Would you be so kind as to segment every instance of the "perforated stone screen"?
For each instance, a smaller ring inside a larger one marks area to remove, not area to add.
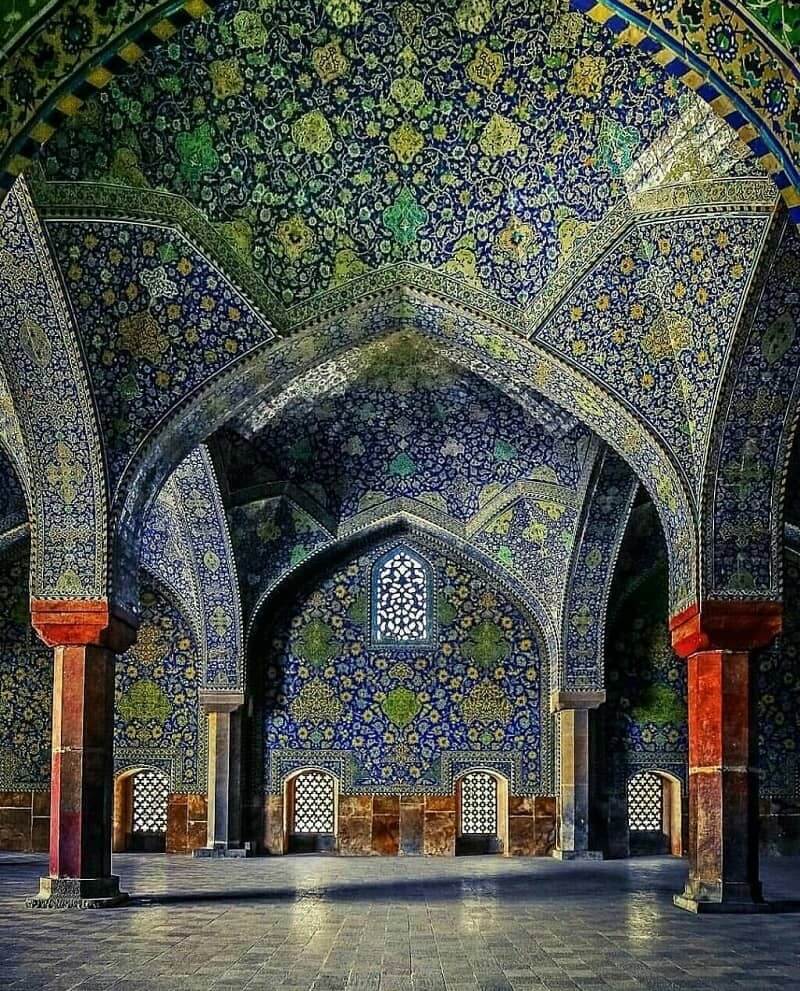
[[[316,771],[308,771],[297,776],[294,781],[294,833],[306,834],[333,833],[335,828],[335,801],[334,780],[330,775]]]
[[[651,772],[642,772],[632,777],[628,783],[628,810],[629,830],[634,831],[660,831],[662,827],[662,782],[659,776]]]
[[[472,772],[462,777],[461,788],[461,832],[465,835],[488,834],[497,835],[497,782],[493,775],[485,772]]]
[[[133,832],[166,833],[167,825],[167,802],[169,790],[167,775],[154,770],[146,770],[135,775],[133,782]]]
[[[427,571],[418,559],[404,550],[398,550],[380,565],[375,584],[375,638],[378,642],[397,643],[425,642],[430,635],[428,602],[429,592]]]

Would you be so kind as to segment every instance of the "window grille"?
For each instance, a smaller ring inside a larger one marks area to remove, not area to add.
[[[168,777],[160,771],[146,770],[135,774],[133,781],[133,831],[139,833],[166,833],[167,825],[167,804],[169,789]]]
[[[335,795],[333,778],[324,772],[308,771],[300,774],[294,779],[294,832],[304,834],[333,833],[335,828]]]
[[[464,835],[487,834],[497,834],[497,814],[498,794],[496,777],[488,773],[475,771],[465,775],[461,780],[461,831]]]
[[[408,550],[399,548],[377,563],[373,579],[374,615],[373,635],[375,642],[394,644],[427,642],[431,635],[430,580],[429,570],[422,560]]]
[[[629,830],[634,831],[662,831],[662,782],[660,776],[651,772],[642,772],[633,776],[628,783],[628,810]]]

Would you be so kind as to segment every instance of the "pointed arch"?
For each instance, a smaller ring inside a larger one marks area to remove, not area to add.
[[[384,518],[371,521],[316,548],[295,565],[285,567],[260,594],[250,616],[245,634],[245,648],[249,657],[253,636],[263,618],[261,614],[289,583],[301,583],[308,576],[358,553],[371,550],[377,561],[383,552],[390,551],[417,536],[425,546],[448,552],[454,552],[499,585],[525,612],[537,634],[548,659],[548,671],[557,656],[558,643],[555,628],[535,590],[501,568],[484,553],[466,540],[423,519],[396,513]]]
[[[266,668],[258,651],[270,640],[266,633],[273,618],[280,624],[286,615],[285,604],[296,594],[302,595],[314,580],[337,573],[339,568],[356,560],[361,562],[359,587],[366,592],[371,563],[399,545],[410,545],[424,555],[438,556],[453,563],[479,580],[481,590],[487,585],[499,593],[519,614],[531,649],[538,658],[538,677],[532,680],[540,721],[539,765],[531,778],[522,768],[519,755],[453,750],[443,754],[436,784],[426,782],[426,792],[452,795],[455,776],[479,762],[500,772],[523,794],[551,794],[553,778],[552,720],[548,717],[550,668],[556,643],[554,628],[527,589],[498,570],[497,566],[474,548],[456,543],[450,534],[435,533],[429,526],[414,520],[394,519],[316,552],[287,573],[262,596],[248,630],[248,664],[257,664],[262,673]],[[339,775],[345,794],[360,794],[361,785],[354,778],[352,755],[348,750],[315,750],[313,759],[318,766]],[[308,763],[309,758],[305,750],[277,750],[271,755],[266,775],[271,791],[293,770]],[[374,656],[379,657],[385,652],[375,649]]]
[[[277,345],[260,345],[173,407],[173,411],[141,443],[119,485],[120,502],[116,508],[119,535],[129,535],[136,541],[140,518],[171,468],[170,457],[180,456],[222,424],[288,389],[302,376],[326,378],[344,356],[405,329],[424,336],[447,358],[495,385],[526,408],[531,396],[542,395],[602,437],[625,459],[650,492],[662,518],[670,550],[671,597],[676,608],[694,599],[697,583],[697,527],[691,491],[672,454],[642,421],[599,385],[537,343],[523,340],[507,329],[441,299],[402,289],[397,297],[369,299],[333,320],[312,324]]]
[[[10,405],[14,413],[5,416],[5,435],[21,477],[27,480],[31,534],[31,595],[41,599],[103,599],[107,593],[107,535],[108,503],[104,455],[95,406],[69,306],[63,293],[42,226],[23,180],[19,181],[0,208],[0,324],[4,329],[4,346],[0,355],[6,409]]]

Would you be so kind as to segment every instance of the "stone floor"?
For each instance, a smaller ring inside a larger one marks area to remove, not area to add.
[[[0,854],[0,988],[115,989],[119,991],[179,991],[210,988],[336,991],[341,988],[380,991],[513,991],[527,989],[800,989],[800,918],[787,903],[779,914],[738,917],[696,917],[671,907],[671,894],[682,887],[686,863],[666,858],[580,864],[538,859],[348,859],[305,857],[240,861],[197,861],[184,857],[126,855],[115,858],[115,869],[134,898],[128,907],[100,912],[51,912],[25,909],[24,902],[46,864],[42,857]],[[776,899],[800,898],[800,859],[782,859],[764,864],[767,894]]]

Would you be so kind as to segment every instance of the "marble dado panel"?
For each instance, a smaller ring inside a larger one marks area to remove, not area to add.
[[[337,853],[347,856],[455,856],[458,817],[455,795],[340,795],[338,808]],[[548,796],[527,797],[509,796],[508,853],[513,856],[547,856],[556,845],[556,799]],[[265,798],[263,847],[269,854],[278,855],[285,853],[284,802],[282,795],[270,795]]]
[[[190,854],[196,849],[205,847],[207,843],[207,799],[205,795],[197,794],[171,794],[168,798],[166,852],[176,854]]]
[[[43,852],[48,850],[49,842],[50,808],[50,791],[24,790],[26,791],[0,792],[0,850],[14,852]]]

